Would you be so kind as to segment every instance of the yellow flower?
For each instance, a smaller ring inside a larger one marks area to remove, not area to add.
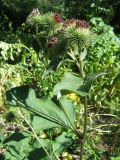
[[[67,153],[69,152],[65,152],[62,154],[63,160],[72,160],[72,156],[69,154]]]
[[[68,156],[68,152],[64,152],[62,155],[62,157],[67,157]]]
[[[44,139],[48,136],[44,133],[40,135],[40,138]]]
[[[78,102],[76,103],[80,102],[80,97],[75,93],[69,93],[71,94],[67,94],[67,98],[73,101],[74,102]]]

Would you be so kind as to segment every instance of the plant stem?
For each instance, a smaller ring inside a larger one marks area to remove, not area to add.
[[[71,129],[75,132],[79,139],[80,139],[84,138],[82,137],[82,133],[80,132],[78,132],[78,131],[74,125],[71,121],[63,106],[60,99],[59,98],[59,103],[61,107],[67,118],[70,123],[72,128]]]
[[[85,96],[84,99],[84,120],[83,133],[82,141],[81,138],[77,135],[80,141],[80,146],[81,144],[80,151],[81,151],[80,154],[80,160],[83,160],[83,156],[84,146],[86,138],[87,126],[87,96]],[[81,56],[81,48],[78,43],[78,50],[79,56],[78,60],[75,56],[75,55],[70,52],[68,52],[68,54],[74,62],[78,68],[78,69],[80,73],[80,77],[84,80],[85,75],[84,72],[83,60]]]
[[[80,70],[80,74],[82,78],[83,80],[85,76],[84,73],[83,66],[83,62],[81,58],[79,58],[80,65],[80,69],[78,70]]]
[[[52,160],[51,157],[46,149],[38,137],[34,129],[30,123],[28,121],[23,115],[19,109],[19,114],[25,121],[28,125],[32,131],[36,139],[40,144],[44,150],[49,159]]]
[[[83,154],[84,146],[86,138],[87,126],[87,96],[85,96],[84,101],[85,102],[84,105],[84,123],[83,136],[83,140],[81,142],[81,146],[80,159],[81,160],[83,159]]]
[[[87,125],[87,96],[85,96],[84,99],[84,120],[83,133],[83,137],[82,142],[80,138],[80,142],[81,144],[80,151],[80,160],[83,160],[83,156],[84,146],[86,139]],[[85,74],[84,76],[83,62],[83,59],[81,57],[81,49],[78,44],[79,55],[80,53],[79,60],[80,66],[79,71],[80,69],[80,75],[84,81]]]

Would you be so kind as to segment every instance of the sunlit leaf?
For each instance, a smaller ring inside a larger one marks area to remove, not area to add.
[[[42,130],[55,127],[59,127],[61,126],[66,128],[71,128],[71,127],[70,123],[63,110],[57,105],[49,98],[39,99],[37,98],[34,90],[26,86],[21,86],[23,87],[17,87],[12,89],[8,91],[7,92],[6,96],[9,103],[14,106],[21,106],[23,107],[34,114],[33,120],[32,122],[35,128],[35,129],[39,130],[40,129]],[[70,114],[72,118],[72,124],[74,119],[73,117],[75,116],[73,110],[73,106],[71,102],[67,102],[67,99],[66,102],[64,101],[67,110],[68,105],[72,108],[69,110],[73,112]]]

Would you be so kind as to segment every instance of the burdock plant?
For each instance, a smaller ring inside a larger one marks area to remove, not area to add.
[[[17,103],[23,107],[35,113],[40,117],[52,123],[53,127],[59,126],[66,127],[70,128],[77,136],[80,142],[80,160],[84,159],[83,158],[83,154],[84,146],[86,139],[87,128],[88,124],[88,119],[87,121],[88,116],[87,95],[90,89],[93,80],[101,74],[97,74],[89,76],[85,75],[84,68],[84,60],[87,53],[87,49],[94,43],[96,38],[96,34],[92,30],[88,22],[84,21],[85,20],[71,19],[63,20],[59,14],[53,13],[45,13],[47,14],[40,13],[38,9],[34,9],[31,14],[27,17],[26,24],[33,35],[36,39],[40,49],[48,60],[51,55],[59,56],[67,55],[72,63],[77,66],[79,73],[77,77],[73,74],[67,73],[62,81],[55,85],[53,92],[53,96],[57,95],[58,99],[57,98],[59,107],[57,108],[48,105],[53,104],[50,100],[46,102],[42,101],[42,105],[45,105],[47,108],[42,107],[40,111],[36,112],[41,108],[38,108],[38,102],[41,105],[40,101],[35,98],[35,94],[32,94],[33,90],[32,92],[31,88],[27,99],[24,98],[24,102],[19,95],[17,98],[17,91],[19,94],[19,89],[15,87],[15,93],[14,90],[8,91],[8,100],[11,104],[13,102],[12,99]],[[75,92],[79,96],[84,96],[84,120],[83,131],[77,130],[73,122],[74,122],[75,116],[71,105],[70,111],[69,111],[67,107],[70,103],[64,98],[65,93],[67,93],[62,91],[66,91]],[[37,106],[36,111],[33,107],[31,103],[32,103],[31,96],[34,96],[33,100],[36,106]],[[48,129],[50,126],[48,123]],[[66,112],[70,112],[70,115],[68,113]],[[61,116],[60,114],[61,111]]]
[[[40,42],[39,40],[39,36],[46,36],[46,45],[48,48],[47,52],[48,51],[53,50],[51,51],[56,53],[56,54],[60,53],[61,54],[63,50],[70,58],[77,67],[79,71],[79,74],[83,81],[84,81],[85,77],[84,68],[84,59],[86,55],[86,52],[87,48],[91,46],[95,41],[96,36],[94,32],[92,31],[90,26],[89,23],[83,20],[76,19],[72,18],[72,19],[63,20],[58,14],[54,13],[41,14],[36,8],[28,17],[27,22],[30,26],[37,28],[36,29],[36,38],[38,38],[39,43],[42,44],[41,40]],[[82,134],[82,139],[81,136],[81,132],[80,135],[77,133],[80,139],[81,148],[80,151],[80,160],[84,159],[83,158],[83,152],[87,129],[87,119],[88,115],[87,110],[87,94],[84,98],[84,124]]]
[[[60,54],[64,51],[70,58],[77,67],[79,71],[79,74],[83,81],[84,81],[85,77],[84,68],[84,59],[86,55],[86,49],[92,45],[95,41],[96,36],[94,32],[92,31],[90,26],[89,23],[83,20],[75,19],[71,19],[63,20],[60,16],[60,15],[53,13],[41,14],[38,10],[34,10],[28,17],[27,22],[30,26],[35,27],[36,27],[36,37],[43,33],[44,37],[46,34],[46,46],[48,47],[48,51],[53,50],[51,51],[57,53],[55,54]],[[88,118],[87,109],[87,94],[84,98],[84,123],[82,135],[81,139],[81,134],[79,135],[77,130],[77,135],[79,136],[80,140],[81,147],[80,151],[80,160],[82,160],[83,154],[84,145],[86,137],[87,127],[87,116]],[[39,43],[41,43],[40,40]]]

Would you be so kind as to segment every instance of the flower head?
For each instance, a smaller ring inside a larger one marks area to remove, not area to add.
[[[67,27],[76,23],[74,22],[76,21],[73,17],[72,19],[68,19],[65,21],[64,22],[64,26]]]
[[[58,14],[54,14],[54,18],[53,16],[55,23],[59,23],[63,22],[63,21],[62,17]]]
[[[93,41],[94,41],[96,36],[95,35],[91,30],[90,27],[89,23],[83,20],[73,19],[69,19],[71,20],[67,20],[65,24],[66,24],[65,31],[65,35],[68,40],[70,45],[74,46],[74,47],[79,45],[81,49],[86,48],[92,45]]]
[[[75,24],[76,22],[76,27],[79,28],[90,28],[90,27],[89,23],[83,20],[76,20]]]
[[[40,15],[40,13],[38,9],[36,8],[37,9],[33,9],[29,16],[31,17],[32,16],[36,16]]]
[[[53,47],[57,44],[58,40],[58,38],[57,37],[53,37],[49,39],[48,44],[48,48],[52,48]]]

